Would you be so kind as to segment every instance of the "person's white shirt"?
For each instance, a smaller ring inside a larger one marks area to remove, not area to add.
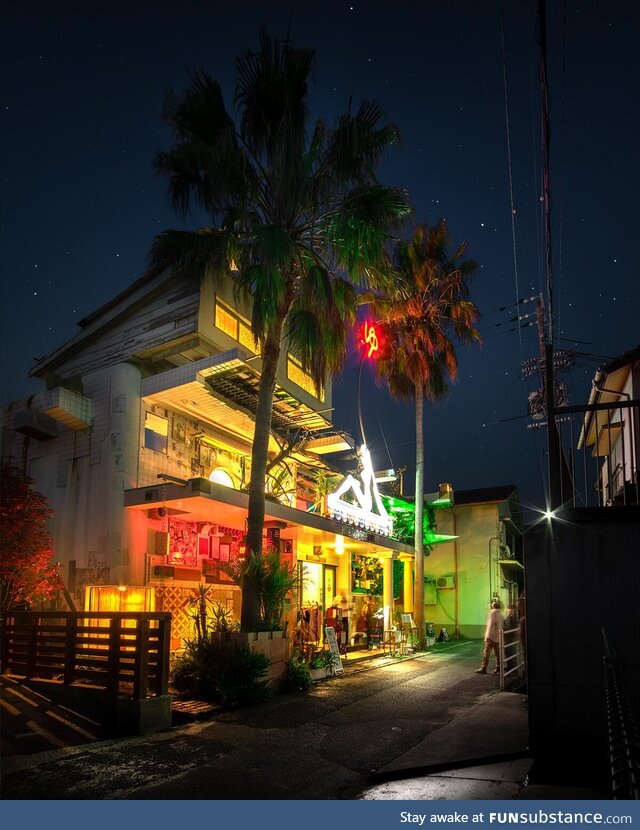
[[[504,618],[499,608],[493,608],[490,613],[488,619],[484,639],[499,642],[499,632],[503,630],[504,622]]]

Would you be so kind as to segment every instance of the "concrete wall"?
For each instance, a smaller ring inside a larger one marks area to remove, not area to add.
[[[528,531],[525,562],[526,574],[529,707],[531,746],[534,753],[543,753],[548,749],[574,757],[576,763],[592,750],[599,760],[606,751],[606,718],[603,678],[603,648],[602,627],[606,628],[610,644],[627,664],[623,672],[629,697],[640,710],[640,559],[638,548],[640,509],[628,507],[566,511],[550,522],[546,520]]]
[[[61,571],[66,579],[69,574],[69,563],[73,561],[78,570],[90,569],[93,575],[91,581],[130,583],[128,525],[122,507],[124,489],[136,486],[138,470],[138,448],[140,424],[140,371],[130,364],[118,364],[86,375],[82,379],[83,393],[93,403],[93,426],[89,429],[77,431],[58,423],[54,424],[57,435],[50,440],[28,439],[11,429],[12,417],[21,409],[39,410],[44,402],[44,392],[3,411],[6,432],[2,455],[21,466],[26,455],[25,471],[33,479],[35,488],[47,497],[54,512],[50,525],[50,532],[54,541],[56,559],[63,564]]]
[[[426,589],[425,619],[435,624],[437,634],[441,627],[446,627],[450,635],[455,631],[456,619],[456,590],[458,609],[457,614],[459,631],[464,636],[478,638],[483,637],[492,594],[497,592],[506,607],[508,603],[509,594],[501,567],[489,562],[490,548],[493,559],[496,558],[500,528],[497,503],[463,505],[436,511],[437,533],[458,536],[457,541],[437,544],[425,561],[425,576],[431,580],[444,576],[455,575],[457,549],[457,589],[437,589],[433,601],[433,585]]]

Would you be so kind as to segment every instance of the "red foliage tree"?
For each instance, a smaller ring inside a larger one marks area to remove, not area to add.
[[[0,469],[0,532],[1,546],[0,569],[0,606],[3,611],[49,599],[61,585],[57,567],[51,563],[53,556],[53,543],[47,528],[47,523],[53,512],[48,506],[47,498],[32,488],[32,480],[24,476],[18,468],[4,463]]]

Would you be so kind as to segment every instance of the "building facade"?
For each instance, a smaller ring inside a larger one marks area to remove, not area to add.
[[[588,402],[589,406],[607,407],[593,409],[585,414],[576,450],[589,454],[597,466],[595,473],[585,461],[584,469],[591,478],[585,484],[585,489],[596,493],[598,506],[636,505],[640,504],[639,492],[640,444],[638,437],[640,433],[640,408],[637,402],[640,398],[640,346],[610,361],[597,370],[592,382],[592,389]],[[589,503],[587,496],[583,504],[577,503],[573,506],[583,506]]]
[[[524,589],[523,568],[520,562],[522,527],[517,490],[512,484],[505,486],[455,491],[451,506],[438,509],[436,515],[438,538],[444,540],[434,544],[424,566],[425,582],[425,619],[434,626],[437,635],[442,627],[447,629],[449,636],[459,634],[466,637],[483,638],[489,606],[493,600],[499,599],[506,614],[509,606],[516,606],[519,593]]]
[[[77,335],[37,362],[30,374],[44,382],[42,392],[2,408],[2,459],[22,468],[55,511],[50,527],[61,572],[76,607],[94,610],[168,610],[174,614],[173,635],[176,640],[189,635],[189,601],[200,584],[210,585],[210,596],[239,618],[242,593],[225,572],[225,565],[244,553],[251,452],[261,360],[250,329],[250,309],[234,300],[231,279],[223,286],[147,275],[80,322]],[[344,479],[326,459],[344,451],[353,453],[353,440],[333,429],[330,380],[319,390],[285,346],[282,353],[274,399],[270,458],[280,457],[267,476],[264,549],[275,550],[300,573],[300,608],[308,611],[319,638],[329,609],[340,603],[351,636],[365,596],[390,621],[393,608],[393,561],[401,561],[411,574],[412,548],[394,539],[389,528],[377,520],[376,498],[371,497],[369,517],[348,491],[340,499],[355,510],[329,510],[327,497]],[[355,491],[376,487],[363,469]],[[381,573],[380,580],[361,576],[367,569]]]

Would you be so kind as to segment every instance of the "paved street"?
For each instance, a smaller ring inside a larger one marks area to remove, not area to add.
[[[365,671],[358,671],[316,684],[308,694],[278,695],[264,705],[219,715],[215,720],[182,727],[150,737],[87,743],[36,754],[4,758],[2,795],[3,799],[134,799],[292,799],[355,798],[371,784],[371,773],[385,767],[414,748],[430,735],[468,712],[470,708],[498,690],[497,678],[473,673],[479,662],[480,642],[462,642],[418,658]],[[471,756],[483,756],[484,746],[471,747]],[[2,712],[5,724],[12,715]]]

